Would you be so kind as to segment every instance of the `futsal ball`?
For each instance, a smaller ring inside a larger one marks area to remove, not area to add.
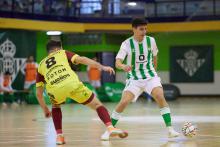
[[[184,123],[182,130],[183,135],[187,137],[192,137],[196,135],[196,130],[198,129],[194,126],[196,125],[194,125],[190,122],[185,122],[187,123]]]

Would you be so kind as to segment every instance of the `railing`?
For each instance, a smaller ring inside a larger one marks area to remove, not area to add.
[[[82,1],[76,0],[0,0],[0,16],[5,17],[3,16],[16,17],[21,17],[27,15],[35,20],[36,16],[46,17],[50,16],[55,17],[60,20],[68,18],[70,19],[73,18],[130,18],[136,16],[143,16],[152,19],[158,18],[163,19],[177,17],[183,17],[188,20],[192,20],[197,17],[199,17],[202,19],[219,19],[220,13],[220,0],[169,0],[157,1],[153,0],[149,2],[149,0],[147,2],[143,1],[137,1],[134,3],[130,3],[120,0],[87,0],[89,1],[81,0]]]

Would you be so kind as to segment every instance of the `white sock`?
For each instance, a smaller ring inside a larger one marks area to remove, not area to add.
[[[111,115],[111,119],[112,118],[116,120],[118,120],[122,117],[121,113],[119,113],[114,110]]]

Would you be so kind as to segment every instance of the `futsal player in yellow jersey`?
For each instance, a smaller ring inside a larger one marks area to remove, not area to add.
[[[126,137],[128,135],[127,132],[121,130],[113,127],[111,121],[109,114],[107,110],[103,105],[94,95],[91,90],[84,86],[82,82],[78,78],[76,74],[71,68],[70,64],[83,64],[87,65],[91,67],[97,67],[102,70],[110,73],[111,74],[115,74],[114,69],[108,66],[104,66],[99,63],[92,60],[86,57],[82,57],[72,52],[63,50],[61,46],[61,42],[53,41],[48,41],[47,46],[48,56],[43,59],[40,63],[38,68],[36,82],[37,92],[37,96],[39,103],[43,110],[46,118],[48,118],[52,116],[54,124],[57,134],[57,139],[56,143],[60,145],[65,143],[63,135],[62,126],[62,114],[60,106],[63,102],[64,103],[67,97],[71,98],[77,102],[85,105],[97,111],[97,113],[100,118],[106,126],[108,130],[112,137],[114,136],[118,136],[122,138]],[[52,105],[52,113],[49,109],[45,103],[43,96],[44,87],[45,87],[50,98]]]

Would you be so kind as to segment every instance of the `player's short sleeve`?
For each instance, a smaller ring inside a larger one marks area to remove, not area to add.
[[[123,42],[121,45],[120,49],[116,57],[116,59],[120,59],[124,60],[127,54],[127,50],[128,48],[126,42]]]
[[[151,40],[152,48],[153,56],[157,56],[158,52],[158,50],[155,39],[152,37]]]
[[[65,51],[69,64],[70,63],[76,64],[75,61],[76,57],[78,56],[80,56],[74,53],[69,51]]]
[[[39,87],[44,86],[45,80],[43,75],[41,75],[37,70],[36,83],[36,87]]]

